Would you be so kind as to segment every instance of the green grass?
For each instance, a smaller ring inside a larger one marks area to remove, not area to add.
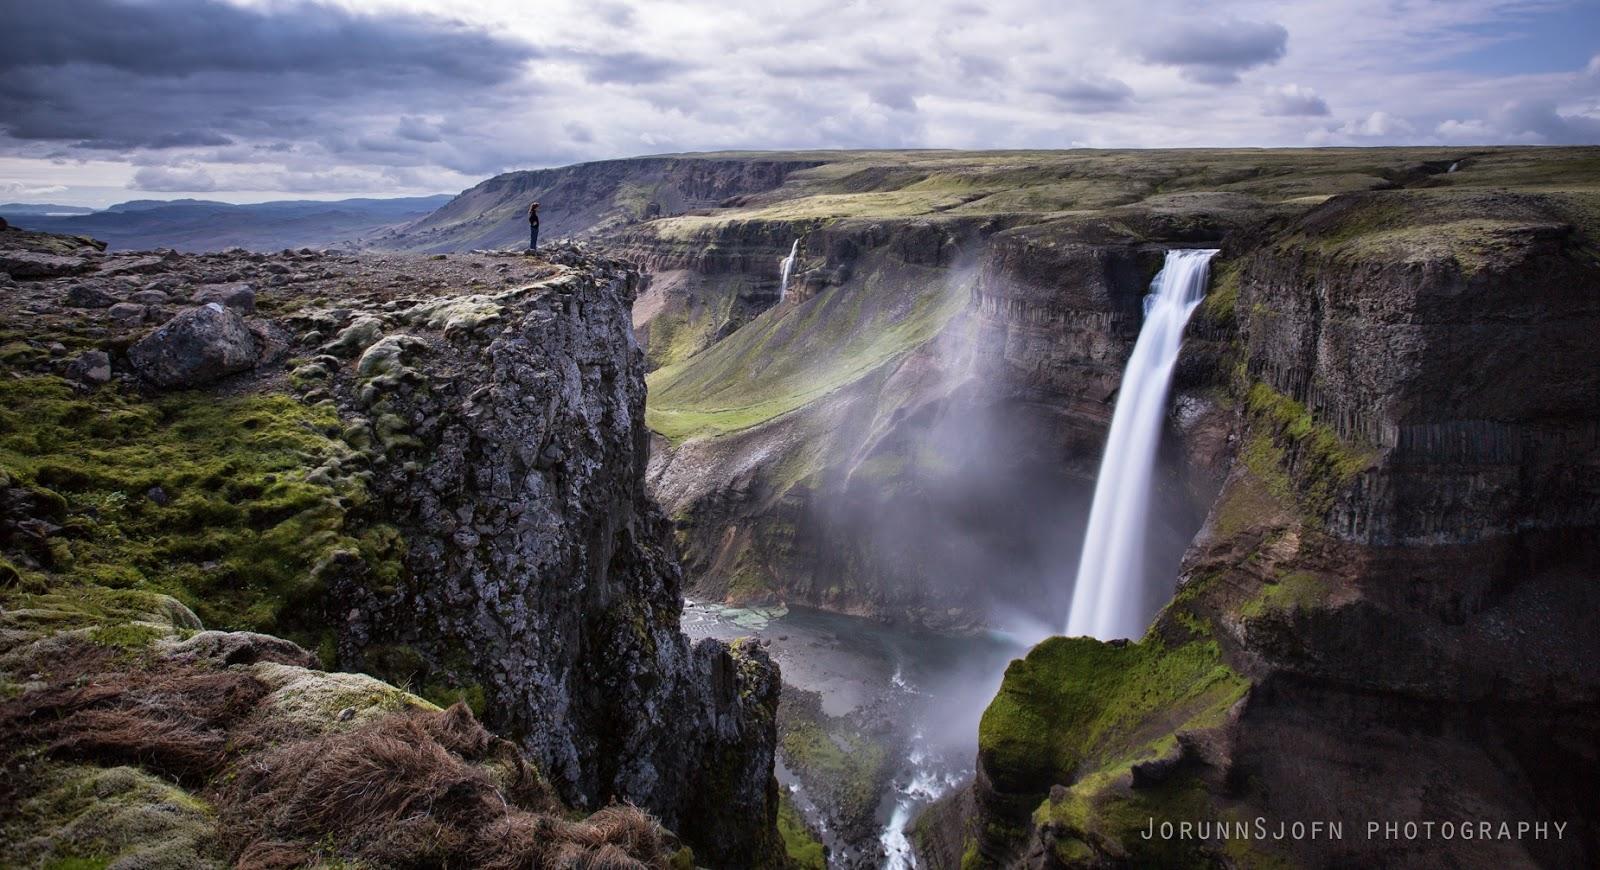
[[[736,333],[686,361],[651,373],[647,424],[676,444],[692,437],[721,435],[746,429],[795,410],[856,381],[931,339],[965,303],[966,296],[948,285],[941,269],[875,272],[867,283],[835,287],[798,305],[769,309]]]
[[[46,565],[19,578],[18,589],[29,594],[74,587],[146,590],[170,594],[194,610],[208,627],[276,632],[314,648],[324,627],[320,606],[324,568],[336,554],[349,551],[376,568],[373,578],[393,583],[399,575],[399,539],[386,529],[362,525],[357,514],[367,499],[361,459],[337,437],[341,426],[330,406],[309,406],[283,395],[224,398],[201,394],[172,394],[149,400],[107,388],[81,395],[59,378],[38,377],[0,381],[0,471],[47,499],[63,533],[54,537]],[[159,486],[166,504],[149,496]]]

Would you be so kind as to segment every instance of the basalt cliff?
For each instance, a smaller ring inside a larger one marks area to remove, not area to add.
[[[529,256],[334,255],[313,251],[107,254],[89,239],[0,231],[0,470],[0,720],[4,863],[33,866],[296,866],[348,861],[370,866],[753,866],[778,860],[774,745],[777,669],[756,645],[688,642],[679,630],[682,580],[667,523],[645,491],[644,360],[627,319],[639,278],[628,266],[568,246]]]

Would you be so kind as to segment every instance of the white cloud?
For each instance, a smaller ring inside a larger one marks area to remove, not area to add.
[[[1279,116],[1325,116],[1331,113],[1328,104],[1311,88],[1296,84],[1286,84],[1269,90],[1263,100],[1263,112],[1268,115]]]
[[[1366,137],[1391,137],[1408,134],[1414,131],[1414,127],[1409,121],[1380,110],[1371,113],[1363,119],[1347,122],[1341,131],[1351,136]]]

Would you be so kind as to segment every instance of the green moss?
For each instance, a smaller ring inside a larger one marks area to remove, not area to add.
[[[1038,793],[1056,783],[1069,783],[1095,771],[1157,757],[1170,750],[1175,731],[1216,725],[1249,684],[1221,660],[1215,641],[1201,637],[1175,646],[1153,637],[1137,644],[1107,644],[1088,638],[1055,638],[1045,641],[1008,667],[1001,689],[980,723],[980,757],[998,791],[1013,793]]]
[[[1326,599],[1329,588],[1328,581],[1319,575],[1305,571],[1292,571],[1273,582],[1264,585],[1260,596],[1245,603],[1239,609],[1240,615],[1251,619],[1273,611],[1290,612],[1311,607]]]
[[[220,864],[215,815],[208,804],[157,777],[131,767],[101,768],[77,765],[45,765],[28,769],[23,797],[5,814],[5,827],[0,833],[0,862],[47,867],[164,866],[212,866]]]
[[[984,862],[980,853],[976,837],[970,837],[966,839],[960,861],[961,870],[981,870],[984,866]]]
[[[1187,839],[1145,838],[1139,833],[1147,828],[1149,820],[1200,821],[1217,817],[1203,786],[1191,776],[1180,776],[1148,788],[1132,789],[1123,781],[1099,778],[1081,782],[1056,799],[1046,800],[1033,815],[1035,824],[1057,827],[1058,856],[1070,865],[1070,857],[1083,858],[1093,854],[1086,839],[1114,845],[1128,867],[1209,868],[1217,866],[1211,845]]]
[[[1236,322],[1236,312],[1240,286],[1239,265],[1234,260],[1223,263],[1212,283],[1211,292],[1206,296],[1197,314],[1220,328],[1231,328]]]
[[[126,651],[137,651],[146,649],[157,639],[168,636],[173,632],[153,625],[142,623],[106,624],[95,628],[89,636],[90,642]]]
[[[48,860],[43,866],[47,870],[104,870],[109,867],[111,863],[110,859],[102,857],[65,857]]]
[[[1251,432],[1240,454],[1248,469],[1259,478],[1274,498],[1297,504],[1308,522],[1318,526],[1341,490],[1362,470],[1369,466],[1373,457],[1372,451],[1347,444],[1330,428],[1318,422],[1302,404],[1260,382],[1252,382],[1246,391],[1245,404]]]
[[[827,865],[825,849],[794,805],[787,791],[780,791],[778,819],[778,831],[783,843],[790,867],[800,870],[826,870]]]
[[[172,394],[148,401],[107,388],[82,397],[61,379],[43,377],[0,381],[0,468],[16,480],[60,499],[66,529],[43,572],[49,587],[120,588],[168,593],[194,610],[209,627],[270,631],[316,646],[324,572],[337,552],[356,552],[391,583],[399,571],[396,549],[363,530],[355,514],[368,500],[359,468],[363,460],[337,438],[341,426],[330,405],[308,406],[284,395],[221,398],[208,394]]]

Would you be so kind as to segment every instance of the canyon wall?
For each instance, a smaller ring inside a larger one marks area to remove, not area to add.
[[[1600,474],[1594,395],[1600,386],[1600,275],[1592,201],[1583,197],[1421,190],[1339,196],[1231,251],[1191,331],[1199,334],[1188,387],[1232,416],[1224,484],[1184,561],[1180,590],[1139,645],[1053,638],[1013,665],[983,722],[975,785],[922,819],[926,858],[932,866],[1210,866],[1215,863],[1583,865],[1597,855],[1594,707],[1600,682],[1593,634],[1580,626],[1599,603],[1596,495]],[[1344,840],[1145,839],[1140,833],[1149,818],[1197,821],[1339,821]],[[1566,822],[1564,839],[1393,841],[1367,835],[1369,821]]]

